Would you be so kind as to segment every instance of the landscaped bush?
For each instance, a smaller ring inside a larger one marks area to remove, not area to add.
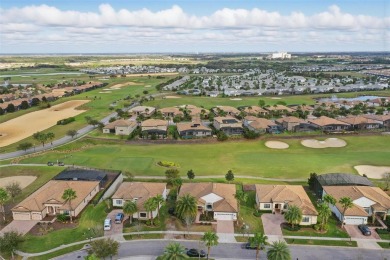
[[[284,225],[284,229],[291,231],[296,231],[300,230],[300,226],[298,225],[294,225],[294,227],[291,227],[293,226],[286,224],[288,225]]]
[[[65,125],[75,121],[75,118],[74,117],[71,117],[67,118],[57,121],[57,125]]]
[[[213,221],[213,214],[210,212],[204,212],[206,213],[202,213],[199,218],[200,221]]]
[[[319,231],[321,227],[321,225],[320,224],[316,224],[313,226],[314,230]]]
[[[159,160],[158,165],[165,167],[179,167],[179,165],[173,162],[167,161],[160,161]]]
[[[383,228],[376,228],[376,232],[379,234],[389,234],[389,231],[387,229]]]
[[[161,224],[159,219],[156,218],[153,222],[154,225],[156,226],[160,226],[160,224]]]
[[[63,222],[63,223],[67,221],[68,219],[68,215],[64,214],[60,214],[56,216],[56,217],[59,222]]]

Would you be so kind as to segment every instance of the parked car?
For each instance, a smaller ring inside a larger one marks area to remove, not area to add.
[[[372,235],[371,234],[371,230],[367,227],[369,226],[364,225],[360,224],[362,225],[358,225],[359,230],[361,231],[363,235],[368,236]]]
[[[122,223],[122,222],[124,218],[124,214],[122,213],[117,213],[117,215],[115,217],[115,223],[118,224]]]
[[[58,166],[65,166],[64,162],[58,162]]]
[[[54,166],[54,163],[49,161],[47,164],[49,166]]]
[[[251,245],[251,243],[247,242],[248,243],[244,243],[242,246],[243,250],[244,249],[256,250],[256,247]],[[260,248],[262,251],[265,247],[263,246],[261,246]]]
[[[107,231],[111,230],[111,223],[112,223],[111,219],[105,219],[104,224],[104,231]]]
[[[206,255],[205,251],[201,250],[199,251],[198,249],[192,248],[193,249],[189,249],[187,252],[187,255],[190,257],[199,257],[199,256],[203,258],[203,257],[207,256]]]

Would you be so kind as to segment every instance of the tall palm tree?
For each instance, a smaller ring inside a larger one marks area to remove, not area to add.
[[[342,224],[342,228],[344,225],[345,213],[348,208],[352,208],[353,206],[353,202],[351,198],[347,197],[342,197],[339,199],[339,203],[342,205],[343,211],[342,216],[343,214]]]
[[[138,208],[136,203],[132,201],[126,201],[123,207],[123,213],[129,216],[129,222],[132,223],[133,215],[135,213],[138,211]]]
[[[153,199],[155,200],[155,204],[156,202],[158,206],[157,214],[157,218],[159,218],[159,212],[160,208],[163,204],[165,201],[164,197],[160,194],[156,195]]]
[[[290,251],[286,243],[282,241],[275,241],[268,250],[267,253],[267,259],[270,260],[290,260],[291,258]]]
[[[188,258],[187,254],[186,256],[186,251],[184,247],[181,244],[177,243],[171,243],[166,246],[164,253],[162,257],[163,260],[179,260]]]
[[[256,247],[256,260],[257,260],[259,255],[259,251],[264,247],[268,238],[268,237],[263,234],[265,233],[261,233],[261,232],[259,233],[255,233],[254,236],[249,238],[249,242],[252,247]]]
[[[215,232],[207,231],[207,233],[206,231],[201,239],[204,242],[208,249],[207,258],[208,260],[209,258],[210,250],[212,246],[214,246],[218,245],[218,240],[219,238]]]
[[[241,190],[237,190],[235,195],[234,195],[237,200],[238,206],[240,208],[241,203],[245,203],[248,199],[248,194]]]
[[[323,201],[331,205],[335,205],[337,201],[334,197],[328,194],[326,194],[323,199]]]
[[[185,194],[178,199],[176,205],[176,212],[179,218],[183,219],[187,216],[197,217],[196,216],[197,212],[197,202],[195,197],[194,197],[189,194]]]
[[[0,209],[3,214],[3,219],[5,223],[5,214],[4,205],[9,198],[9,195],[5,189],[1,188],[0,189]]]
[[[324,230],[324,227],[327,222],[329,217],[331,216],[332,212],[327,203],[324,202],[319,204],[317,209],[318,213],[318,217],[320,218],[321,224],[321,230]]]
[[[153,211],[157,209],[158,205],[154,199],[155,198],[151,197],[149,198],[145,201],[144,206],[146,210],[146,211],[150,212],[149,220],[150,219],[151,221],[152,226],[153,224]]]
[[[62,196],[62,199],[64,199],[66,204],[67,201],[69,204],[69,208],[70,212],[69,213],[71,223],[72,221],[72,206],[71,204],[72,200],[76,199],[77,197],[76,191],[74,191],[74,190],[70,188],[65,190]]]
[[[284,217],[288,223],[292,225],[292,228],[294,228],[294,224],[298,224],[301,222],[302,218],[302,212],[300,208],[294,205],[290,205],[292,206],[289,206],[287,211],[284,215]]]

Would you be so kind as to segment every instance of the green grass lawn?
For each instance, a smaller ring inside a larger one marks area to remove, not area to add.
[[[386,240],[390,240],[390,232],[388,233],[384,233],[386,234],[380,233],[377,234],[379,235],[381,239]]]
[[[34,257],[30,257],[27,259],[32,260],[47,260],[52,259],[56,257],[64,255],[78,250],[82,249],[85,244],[87,244],[88,243],[84,243],[82,244],[76,245],[64,248],[51,253]]]
[[[45,251],[59,246],[65,244],[74,243],[72,242],[81,241],[87,239],[87,235],[84,235],[88,232],[88,228],[94,228],[97,226],[103,225],[103,222],[107,214],[105,211],[106,205],[103,201],[95,207],[92,205],[88,205],[82,213],[78,226],[75,228],[67,229],[63,229],[51,232],[43,236],[39,236],[25,235],[25,241],[21,243],[20,250],[24,252],[34,253],[39,252]]]
[[[254,191],[245,192],[248,194],[248,198],[246,202],[241,202],[240,206],[240,210],[238,215],[239,219],[240,226],[239,227],[235,226],[235,233],[242,233],[243,231],[241,228],[242,224],[248,225],[249,229],[245,232],[247,233],[251,233],[264,232],[262,223],[261,216],[257,217],[252,214],[255,212],[255,203],[256,205],[255,196],[256,196],[255,191]]]
[[[225,175],[227,171],[231,169],[235,175],[259,176],[273,178],[294,178],[306,179],[311,171],[319,174],[333,172],[356,172],[352,166],[363,164],[383,166],[389,165],[390,151],[389,143],[390,136],[342,136],[348,145],[342,148],[315,149],[303,147],[298,139],[285,139],[281,140],[291,145],[288,149],[280,150],[264,147],[265,140],[245,140],[200,144],[185,143],[179,144],[144,145],[130,144],[125,145],[106,141],[81,141],[57,148],[62,151],[67,151],[72,155],[70,163],[92,167],[127,171],[137,176],[150,176],[163,175],[166,169],[156,164],[161,160],[171,161],[179,164],[182,177],[190,169],[194,170],[196,178],[207,175]],[[22,163],[45,163],[49,161],[56,161],[59,153],[49,152],[33,158],[22,159]],[[83,147],[82,151],[76,151]]]
[[[144,231],[155,231],[166,230],[166,220],[168,216],[167,208],[164,204],[160,209],[159,216],[159,223],[158,225],[150,226],[146,225],[144,221],[141,221],[141,227],[137,227],[138,223],[139,222],[135,221],[131,224],[130,225],[127,219],[123,229],[123,233],[133,232]]]
[[[125,240],[131,240],[148,239],[162,239],[164,238],[164,234],[142,234],[140,235],[125,235],[123,236]]]
[[[288,244],[301,245],[314,245],[329,246],[333,246],[352,247],[357,247],[357,242],[355,241],[347,241],[327,240],[318,240],[298,239],[287,239],[288,238],[285,239]]]
[[[378,245],[385,249],[390,249],[390,243],[388,242],[377,242]]]

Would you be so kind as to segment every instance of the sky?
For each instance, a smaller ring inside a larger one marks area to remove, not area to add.
[[[340,0],[336,1],[322,0],[194,0],[180,0],[176,1],[166,0],[108,0],[104,1],[76,0],[59,1],[55,0],[0,0],[0,54],[25,53],[150,53],[257,52],[261,53],[281,51],[294,52],[325,52],[390,51],[390,0]]]

